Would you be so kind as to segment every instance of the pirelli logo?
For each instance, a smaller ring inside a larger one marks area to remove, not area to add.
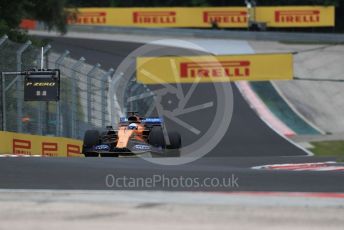
[[[58,156],[58,143],[52,142],[42,142],[42,156],[50,156],[54,157]]]
[[[275,13],[275,22],[278,23],[316,23],[320,22],[320,11],[318,10],[276,10]]]
[[[72,156],[74,154],[80,154],[81,152],[80,146],[72,144],[67,144],[67,156]]]
[[[176,12],[174,11],[148,11],[144,12],[141,11],[137,12],[133,12],[133,23],[138,24],[172,24],[176,23]]]
[[[250,77],[250,61],[243,60],[241,61],[220,61],[218,62],[214,61],[192,62],[184,62],[180,63],[180,77],[183,78],[209,77]]]
[[[68,21],[69,24],[106,24],[107,22],[107,17],[106,19],[107,13],[105,12],[80,12],[79,14],[78,12],[76,19],[70,18]]]
[[[14,139],[13,140],[12,146],[13,150],[13,154],[20,154],[27,155],[31,155],[31,142],[30,140]]]
[[[221,23],[227,23],[238,24],[247,23],[247,12],[245,11],[204,11],[203,14],[203,22],[206,23],[214,23],[212,22]]]

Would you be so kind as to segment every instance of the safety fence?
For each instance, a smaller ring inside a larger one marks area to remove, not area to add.
[[[110,123],[109,97],[108,95],[110,82],[113,75],[114,70],[110,69],[107,71],[102,70],[99,63],[93,66],[85,63],[85,58],[81,57],[78,61],[68,57],[70,53],[66,50],[63,54],[58,54],[51,52],[51,46],[47,45],[43,50],[44,56],[44,69],[61,69],[60,96],[60,101],[54,102],[31,102],[23,100],[23,81],[22,77],[14,75],[5,75],[1,81],[1,101],[1,130],[6,131],[47,136],[60,136],[81,139],[87,129],[97,129],[104,127]],[[0,72],[24,71],[32,69],[36,69],[41,61],[41,53],[39,48],[34,47],[29,40],[24,44],[19,44],[11,41],[4,35],[0,40]]]

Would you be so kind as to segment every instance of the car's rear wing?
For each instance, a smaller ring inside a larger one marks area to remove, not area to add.
[[[157,125],[161,125],[163,123],[163,119],[158,117],[153,117],[149,118],[144,118],[142,121],[142,123],[146,124]]]
[[[145,118],[141,119],[141,123],[143,124],[156,125],[161,125],[163,123],[163,119],[159,117],[148,117],[150,118]],[[120,124],[123,124],[128,123],[128,118],[126,117],[121,117],[120,120]]]

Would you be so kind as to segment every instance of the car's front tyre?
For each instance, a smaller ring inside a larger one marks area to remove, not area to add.
[[[98,145],[99,143],[99,136],[100,138],[99,131],[97,130],[87,130],[85,133],[83,141],[83,145],[82,152],[83,153],[85,157],[98,157],[99,155],[99,154],[95,152],[91,152],[90,150],[92,150],[93,146]]]

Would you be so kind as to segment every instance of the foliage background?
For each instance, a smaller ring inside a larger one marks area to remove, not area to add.
[[[56,29],[62,33],[66,32],[67,28],[65,23],[67,18],[75,13],[75,11],[66,11],[65,8],[90,7],[160,7],[183,6],[195,7],[198,6],[245,6],[245,0],[14,0],[0,0],[0,35],[7,34],[11,40],[21,42],[27,39],[27,34],[19,29],[19,24],[23,18],[35,19],[44,22],[48,29]],[[344,0],[256,0],[258,6],[273,5],[336,5],[336,28],[312,28],[290,29],[276,29],[279,30],[306,31],[313,32],[344,32]]]

